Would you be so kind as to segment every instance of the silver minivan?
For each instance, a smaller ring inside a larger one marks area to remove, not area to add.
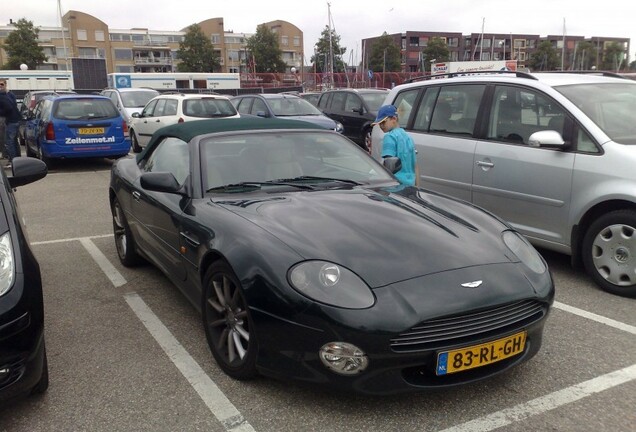
[[[455,74],[400,85],[391,90],[384,103],[397,106],[400,124],[414,140],[418,154],[420,186],[457,197],[489,210],[526,235],[535,246],[571,255],[574,266],[582,264],[594,280],[605,290],[623,296],[636,297],[636,82],[615,74],[601,73],[532,73],[498,71],[493,73]],[[383,132],[375,126],[372,135],[372,155],[380,160]]]

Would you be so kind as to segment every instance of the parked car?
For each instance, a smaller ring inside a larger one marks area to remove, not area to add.
[[[388,93],[388,90],[378,89],[337,89],[323,92],[320,96],[317,107],[327,116],[341,123],[344,128],[344,135],[360,145],[365,150],[370,151],[372,123],[374,121],[378,111]]]
[[[342,124],[326,116],[312,104],[296,95],[286,94],[281,93],[279,94],[254,94],[238,96],[231,98],[231,102],[237,109],[240,114],[245,114],[268,118],[283,117],[287,119],[295,119],[307,121],[343,134],[343,128]]]
[[[23,97],[22,102],[19,106],[21,117],[21,121],[19,122],[18,133],[18,141],[21,146],[26,146],[26,125],[27,119],[32,113],[37,103],[45,96],[57,96],[67,94],[75,94],[75,92],[70,90],[38,90],[36,91],[28,91]]]
[[[303,93],[299,93],[298,96],[306,100],[312,104],[312,105],[317,106],[321,93],[319,92],[305,92]]]
[[[384,102],[398,107],[400,124],[415,141],[422,186],[474,203],[500,216],[537,246],[571,255],[574,265],[582,265],[601,288],[614,294],[636,297],[636,151],[636,82],[618,77],[596,74],[500,72],[456,75],[449,79],[423,80],[393,88]],[[380,159],[382,133],[378,127],[373,130],[373,156]]]
[[[303,121],[246,117],[238,119],[202,120],[159,129],[137,159],[121,158],[112,167],[109,193],[117,253],[123,266],[133,266],[145,259],[161,269],[201,313],[209,347],[220,368],[234,379],[249,379],[258,373],[320,384],[330,384],[366,393],[381,394],[457,385],[492,376],[530,359],[541,347],[543,329],[554,297],[554,285],[544,260],[523,237],[490,213],[451,197],[400,185],[393,175],[350,140],[339,134]]]
[[[15,157],[12,163],[12,175],[7,177],[4,169],[0,169],[0,264],[0,402],[4,404],[7,400],[29,394],[33,395],[45,392],[49,384],[49,379],[44,330],[44,313],[42,283],[39,265],[30,247],[21,215],[13,192],[14,188],[33,182],[45,176],[47,172],[46,164],[33,158]]]
[[[38,103],[34,111],[28,118],[26,129],[26,150],[27,156],[35,156],[49,164],[56,158],[78,158],[101,157],[116,158],[127,155],[130,149],[127,124],[117,110],[111,100],[103,96],[95,95],[66,95],[55,97],[46,96]]]
[[[140,113],[134,113],[130,131],[133,152],[140,152],[149,141],[155,131],[166,126],[187,121],[199,120],[213,118],[236,118],[240,116],[234,107],[226,96],[214,94],[163,94],[150,100]]]
[[[122,116],[130,126],[133,113],[140,113],[147,103],[153,98],[161,94],[157,90],[149,88],[108,88],[103,90],[100,94],[110,98]]]

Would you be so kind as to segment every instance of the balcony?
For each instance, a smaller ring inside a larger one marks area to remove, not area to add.
[[[156,57],[152,58],[150,57],[140,57],[134,59],[135,66],[136,65],[172,65],[173,61],[171,57]]]

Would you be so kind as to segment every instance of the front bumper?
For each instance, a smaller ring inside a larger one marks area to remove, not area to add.
[[[377,299],[374,307],[364,310],[346,310],[315,304],[294,317],[284,317],[255,307],[251,308],[259,349],[257,364],[261,373],[268,376],[323,384],[369,394],[389,394],[438,388],[466,384],[498,374],[532,358],[541,348],[543,331],[554,296],[554,287],[549,273],[531,283],[520,271],[514,271],[514,264],[492,266],[483,266],[419,278],[394,286],[374,290]],[[534,304],[532,313],[482,332],[478,331],[460,338],[448,337],[435,342],[404,349],[395,345],[395,339],[428,321],[449,317],[457,317],[470,312],[488,313],[508,304],[515,305],[520,303]],[[477,368],[440,376],[436,374],[437,356],[439,352],[487,343],[514,334],[520,331],[528,332],[524,350],[515,356]],[[320,360],[318,353],[323,344],[334,341],[351,343],[364,351],[370,363],[365,371],[353,376],[341,376],[327,369]],[[497,285],[487,290],[468,290],[453,281],[474,281],[484,271],[496,273]]]

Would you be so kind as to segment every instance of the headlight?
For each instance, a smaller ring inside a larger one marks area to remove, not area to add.
[[[339,133],[343,133],[344,132],[344,128],[342,124],[340,122],[336,122],[336,124],[335,131]]]
[[[349,270],[336,264],[324,261],[306,261],[293,266],[288,273],[288,278],[291,285],[302,294],[312,299],[322,303],[343,308],[358,309],[368,308],[374,304],[375,300],[374,296],[370,289],[359,277]]]
[[[0,237],[0,296],[4,295],[13,285],[15,277],[15,262],[13,252],[12,244],[9,231]]]
[[[519,259],[522,262],[533,271],[540,274],[545,272],[547,268],[542,258],[530,243],[518,233],[511,231],[505,231],[502,236],[503,240],[506,245]]]

